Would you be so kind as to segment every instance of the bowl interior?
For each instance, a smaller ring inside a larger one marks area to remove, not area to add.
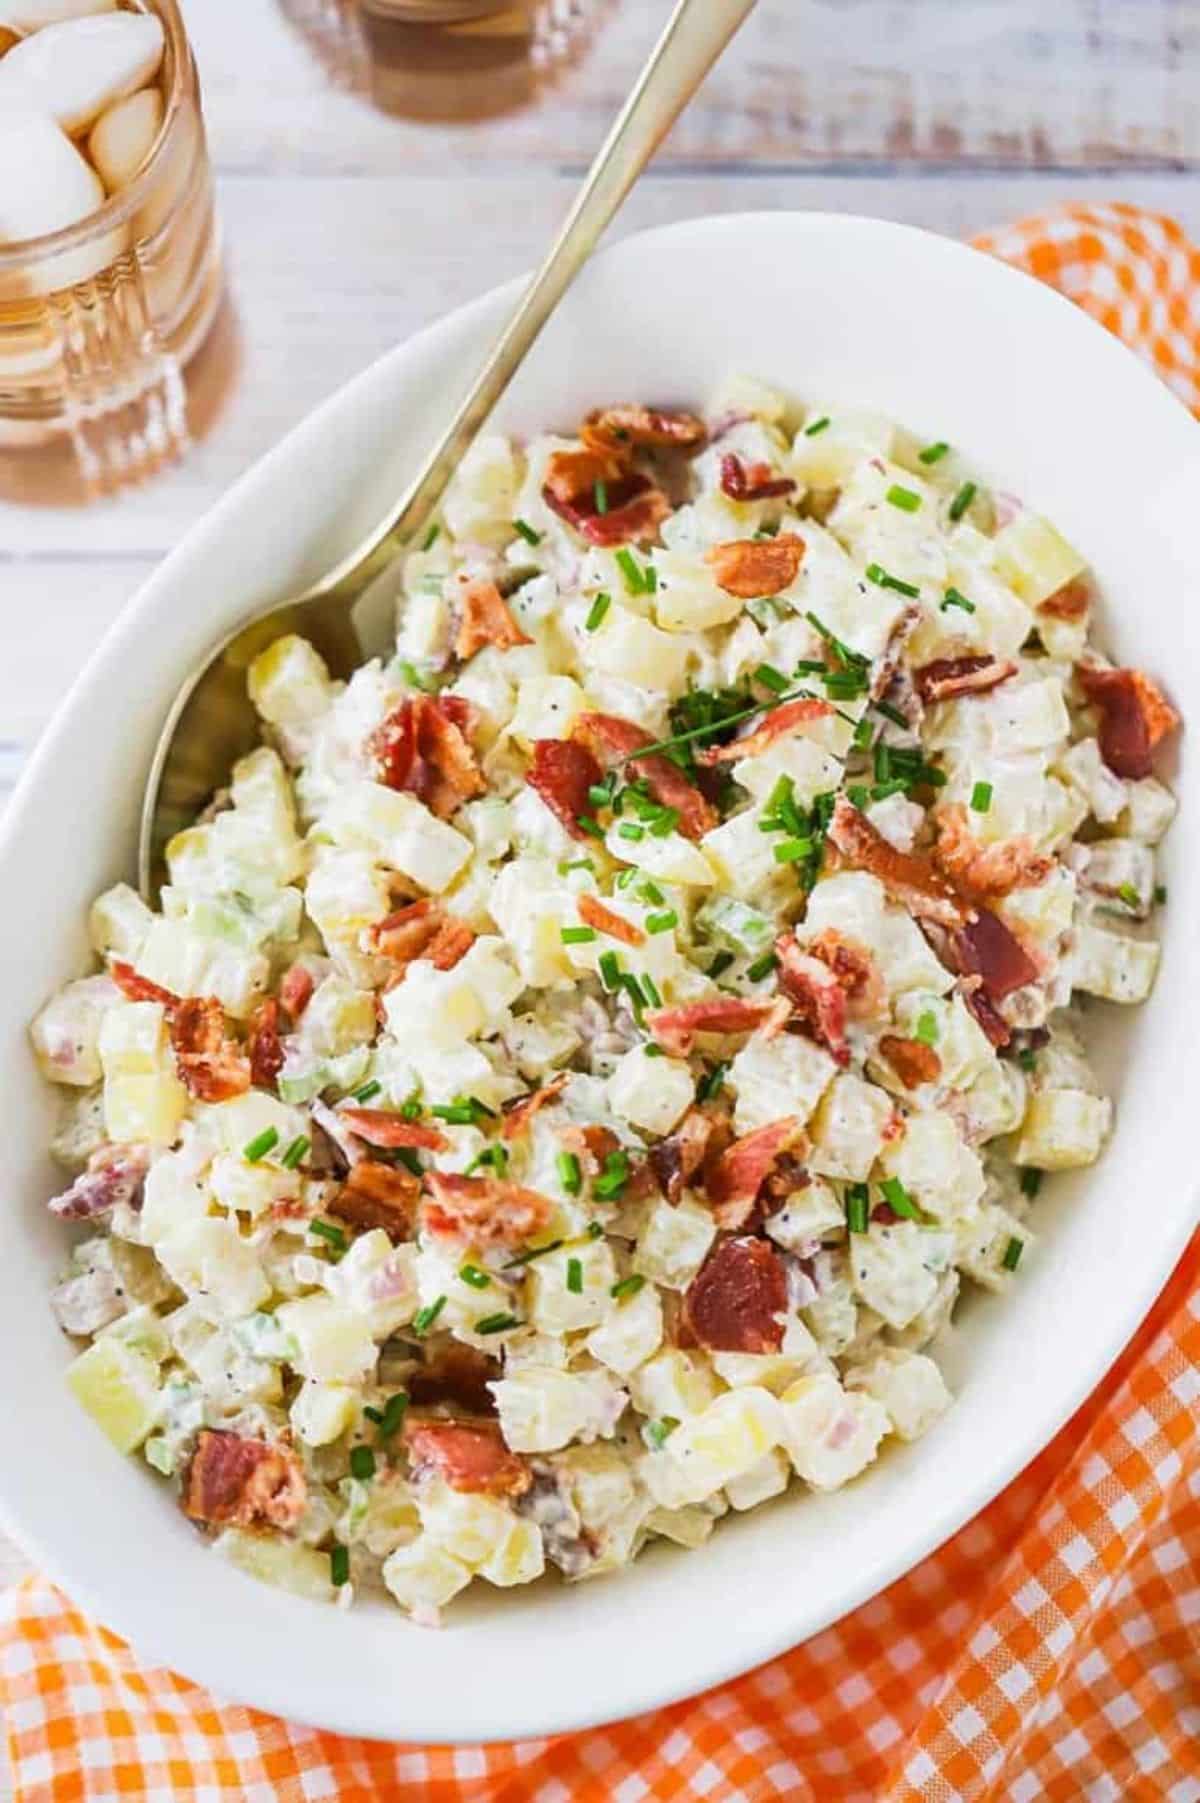
[[[0,1052],[13,1126],[0,1144],[0,1176],[12,1219],[0,1281],[0,1394],[10,1442],[0,1481],[4,1519],[41,1565],[140,1652],[239,1700],[333,1729],[395,1739],[468,1742],[553,1732],[638,1711],[708,1686],[797,1642],[899,1575],[985,1503],[1050,1437],[1119,1351],[1166,1277],[1196,1217],[1188,1113],[1170,1093],[1167,1074],[1192,1068],[1200,947],[1186,925],[1198,905],[1190,759],[1175,774],[1183,807],[1166,856],[1165,976],[1144,1009],[1093,1009],[1091,1042],[1119,1104],[1116,1138],[1098,1169],[1050,1183],[1034,1220],[1041,1239],[1010,1299],[976,1301],[944,1357],[957,1405],[919,1446],[892,1449],[864,1480],[833,1497],[798,1496],[725,1524],[698,1556],[659,1550],[604,1583],[500,1593],[456,1611],[443,1634],[421,1634],[390,1608],[326,1611],[260,1587],[211,1556],[150,1473],[114,1454],[61,1389],[69,1353],[44,1300],[63,1255],[61,1231],[43,1212],[53,1175],[43,1149],[55,1109],[26,1052],[25,1023],[48,992],[83,965],[85,909],[100,886],[132,871],[134,820],[155,731],[182,674],[249,607],[299,584],[376,515],[512,301],[512,287],[487,296],[395,352],[351,384],[250,473],[172,555],[126,611],[64,703],[0,829],[0,872],[9,927]],[[1178,630],[1179,607],[1200,578],[1193,532],[1200,432],[1164,389],[1096,325],[1037,284],[952,242],[874,220],[777,213],[691,222],[624,241],[591,264],[539,344],[500,411],[501,424],[521,433],[574,423],[589,406],[620,398],[701,404],[725,374],[740,369],[823,405],[869,407],[964,450],[983,476],[1046,511],[1092,560],[1106,597],[1103,634],[1114,654],[1164,675],[1184,714],[1200,713],[1200,641]]]

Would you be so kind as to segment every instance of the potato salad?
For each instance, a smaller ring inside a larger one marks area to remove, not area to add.
[[[404,556],[395,653],[336,681],[308,642],[280,638],[248,670],[263,737],[199,820],[173,840],[157,912],[123,883],[97,899],[89,923],[98,967],[49,1000],[31,1030],[41,1069],[68,1093],[54,1152],[67,1174],[49,1207],[76,1235],[52,1308],[76,1347],[68,1387],[113,1443],[159,1472],[197,1528],[247,1572],[317,1599],[383,1591],[425,1625],[470,1585],[587,1578],[626,1566],[650,1541],[699,1548],[722,1518],[796,1489],[834,1490],[935,1425],[951,1403],[937,1355],[969,1291],[1007,1292],[1038,1257],[1035,1202],[1045,1175],[1097,1160],[1113,1118],[1084,1050],[1089,1013],[1146,998],[1158,964],[1156,851],[1175,806],[1154,765],[1179,720],[1151,676],[1112,664],[1090,639],[1095,590],[1083,558],[1037,511],[988,487],[953,445],[736,379],[705,415],[629,403],[591,412],[574,436],[477,440],[428,529]]]

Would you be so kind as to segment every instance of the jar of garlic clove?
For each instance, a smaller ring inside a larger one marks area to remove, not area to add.
[[[194,62],[175,0],[0,0],[0,495],[65,499],[104,493],[141,479],[180,453],[190,438],[189,385],[219,310],[222,290],[211,181]]]

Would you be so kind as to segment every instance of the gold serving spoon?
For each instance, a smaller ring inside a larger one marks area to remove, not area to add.
[[[256,654],[284,633],[297,633],[314,643],[335,676],[347,676],[366,659],[387,650],[395,617],[376,580],[430,519],[461,459],[649,159],[730,39],[751,11],[756,0],[680,0],[593,164],[559,233],[455,415],[402,497],[360,544],[302,593],[276,603],[243,622],[182,685],[162,729],[145,791],[139,845],[139,883],[146,900],[154,902],[165,874],[164,850],[172,835],[191,823],[227,779],[233,763],[259,740],[259,722],[247,695],[246,670]]]

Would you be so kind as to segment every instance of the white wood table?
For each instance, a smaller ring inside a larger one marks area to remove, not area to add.
[[[238,330],[238,371],[225,407],[184,464],[140,491],[83,511],[0,504],[0,800],[67,685],[120,607],[178,538],[249,464],[345,379],[418,326],[533,262],[668,9],[668,0],[527,0],[551,19],[563,53],[527,105],[479,123],[429,123],[380,113],[358,94],[365,64],[347,52],[339,16],[354,0],[184,0],[200,67]],[[1200,92],[1188,77],[1200,48],[1200,6],[1184,0],[922,0],[763,0],[622,213],[621,233],[700,212],[821,207],[868,212],[961,235],[1069,198],[1116,197],[1172,213],[1200,237]],[[19,1553],[0,1540],[0,1584],[24,1569]]]

